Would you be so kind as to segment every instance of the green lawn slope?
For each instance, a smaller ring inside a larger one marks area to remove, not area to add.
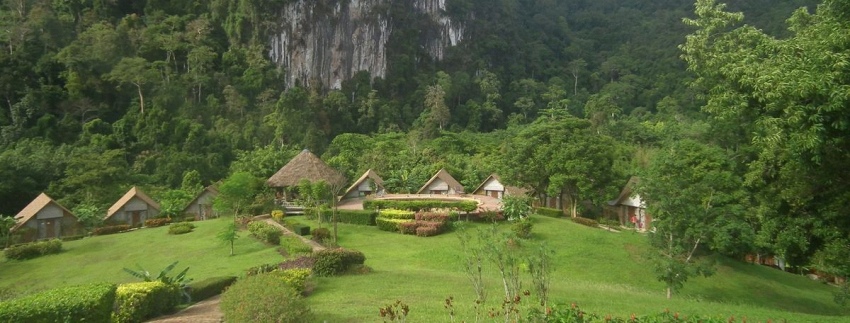
[[[554,303],[577,304],[584,310],[602,315],[610,314],[623,317],[661,313],[666,309],[688,315],[746,318],[750,321],[787,320],[794,322],[848,322],[850,311],[838,307],[832,300],[832,287],[802,277],[761,266],[721,258],[715,276],[693,279],[671,300],[666,300],[663,284],[656,281],[651,265],[646,259],[647,245],[645,236],[634,232],[615,233],[579,225],[567,220],[534,216],[534,241],[546,241],[555,252],[556,269],[552,274],[551,298]],[[409,321],[448,321],[450,317],[444,306],[446,297],[453,296],[456,317],[468,321],[474,321],[474,294],[461,266],[461,254],[455,233],[426,238],[384,232],[371,227],[340,225],[339,243],[345,247],[361,250],[367,257],[366,264],[374,270],[369,274],[318,279],[317,289],[307,299],[319,319],[335,322],[368,322],[380,320],[378,308],[400,300],[410,307]],[[498,274],[490,267],[488,285],[489,299],[483,313],[498,306],[502,293]],[[469,229],[473,231],[487,224],[475,224]]]
[[[190,267],[187,276],[197,281],[210,277],[242,274],[247,268],[262,264],[279,262],[283,259],[274,247],[268,246],[248,236],[247,232],[242,232],[234,244],[235,256],[229,256],[229,247],[217,240],[216,236],[233,218],[222,218],[213,220],[194,222],[197,227],[193,232],[181,235],[169,235],[167,227],[147,228],[125,233],[85,238],[81,240],[63,242],[63,253],[22,261],[0,258],[0,290],[7,294],[24,294],[54,287],[101,281],[119,283],[138,280],[121,269],[125,267],[137,270],[136,263],[155,276],[170,263],[180,261],[170,275],[175,275],[184,268]]]

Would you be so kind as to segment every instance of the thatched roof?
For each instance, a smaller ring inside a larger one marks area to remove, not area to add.
[[[504,191],[505,195],[510,195],[517,196],[527,194],[528,190],[523,188],[512,186],[505,185],[501,180],[499,176],[495,174],[491,174],[474,190],[472,194],[481,194],[480,192],[486,184],[492,180],[498,181],[504,187]]]
[[[160,210],[160,205],[152,199],[141,190],[134,186],[126,193],[116,202],[108,209],[107,216],[103,219],[108,219],[116,213],[130,201],[133,197],[137,197],[154,209]]]
[[[345,196],[356,189],[357,187],[367,179],[371,179],[375,185],[381,189],[384,189],[383,182],[382,178],[375,172],[371,169],[369,169],[348,188],[342,195]]]
[[[633,192],[633,186],[639,183],[640,179],[638,178],[640,177],[632,176],[626,184],[616,199],[608,201],[608,205],[614,206],[623,204],[624,201],[635,195]]]
[[[450,188],[459,193],[463,193],[465,188],[444,169],[440,169],[435,175],[426,182],[426,184],[421,187],[417,194],[423,194],[434,181],[439,178],[445,182]]]
[[[33,217],[40,211],[49,204],[53,203],[67,213],[73,215],[69,210],[60,204],[54,201],[54,200],[44,193],[41,193],[14,217],[16,221],[15,226],[10,230],[15,230],[22,226]]]
[[[304,179],[313,182],[324,181],[330,185],[339,187],[345,184],[346,180],[344,175],[329,166],[309,150],[305,149],[291,160],[277,172],[267,180],[267,185],[271,187],[289,187],[296,186]]]

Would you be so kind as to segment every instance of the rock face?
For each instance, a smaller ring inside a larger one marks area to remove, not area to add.
[[[300,0],[287,3],[281,11],[278,33],[271,37],[270,58],[285,70],[287,86],[319,82],[326,88],[339,89],[343,81],[349,79],[357,72],[366,71],[373,77],[385,77],[387,68],[387,44],[395,27],[389,10],[392,0]],[[454,21],[445,14],[445,0],[407,0],[411,7],[410,12],[429,17],[432,30],[423,30],[420,45],[434,59],[442,59],[446,47],[456,45],[462,41],[465,29],[461,22]]]

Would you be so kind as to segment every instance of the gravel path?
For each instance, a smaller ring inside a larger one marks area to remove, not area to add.
[[[220,309],[220,295],[218,295],[195,304],[177,313],[157,318],[147,322],[166,323],[179,323],[183,322],[200,323],[218,323],[223,322],[223,315]],[[279,229],[285,235],[293,236],[297,237],[307,244],[311,246],[314,251],[323,250],[327,248],[320,244],[305,237],[296,234],[272,219],[267,219],[260,218],[259,221],[263,221],[272,225]]]

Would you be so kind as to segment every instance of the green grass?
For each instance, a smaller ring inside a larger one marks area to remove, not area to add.
[[[665,299],[664,285],[656,280],[645,254],[647,247],[645,235],[631,232],[613,233],[576,224],[564,219],[534,217],[534,241],[546,241],[555,251],[556,270],[552,273],[551,298],[555,303],[576,303],[588,312],[626,317],[631,314],[644,315],[660,313],[667,309],[687,315],[746,318],[750,321],[786,319],[792,322],[813,322],[848,321],[850,312],[837,306],[832,300],[833,287],[766,267],[721,258],[714,277],[693,279],[685,284],[685,288],[671,300]],[[366,264],[374,269],[373,273],[319,279],[314,293],[307,298],[318,319],[333,322],[379,322],[378,308],[400,300],[410,306],[410,321],[448,321],[449,317],[444,307],[446,297],[453,296],[457,318],[474,321],[474,294],[461,266],[461,254],[455,232],[427,238],[383,232],[373,227],[339,224],[339,245],[361,251],[367,256]],[[500,281],[496,272],[489,270],[487,309],[495,306],[500,299]],[[318,224],[302,219],[298,219],[314,227]],[[471,228],[472,232],[486,224],[477,224]],[[525,277],[526,287],[531,280]]]
[[[178,266],[171,271],[171,275],[175,275],[185,268],[190,267],[187,276],[197,281],[214,276],[242,275],[247,268],[262,264],[279,262],[283,259],[274,247],[268,246],[249,236],[248,231],[241,231],[234,245],[235,255],[229,257],[229,247],[217,240],[216,236],[233,218],[222,218],[194,223],[197,227],[193,232],[180,235],[168,235],[168,226],[156,228],[147,228],[125,233],[85,238],[81,240],[63,242],[63,253],[22,261],[0,258],[0,290],[12,294],[23,294],[54,287],[79,284],[98,281],[119,283],[137,281],[134,277],[123,271],[122,268],[137,269],[136,263],[155,275],[174,261],[179,261]]]

